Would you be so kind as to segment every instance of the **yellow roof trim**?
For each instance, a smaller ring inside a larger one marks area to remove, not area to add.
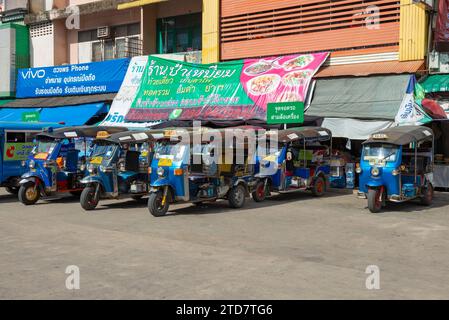
[[[167,0],[137,0],[139,1],[134,1],[126,3],[118,4],[117,10],[122,10],[137,7],[152,4],[169,1]]]

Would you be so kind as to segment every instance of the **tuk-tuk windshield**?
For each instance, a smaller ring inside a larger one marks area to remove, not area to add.
[[[91,158],[100,157],[104,160],[107,160],[111,159],[114,153],[115,148],[118,146],[109,144],[104,145],[100,144],[96,144],[93,149],[92,153],[91,154]]]
[[[366,144],[363,148],[364,152],[364,156],[363,160],[377,163],[382,162],[392,162],[396,161],[398,150],[398,146],[390,144]]]
[[[57,142],[53,141],[39,141],[37,145],[38,146],[35,146],[32,152],[34,154],[38,154],[42,153],[47,154],[51,154],[56,146],[57,144]]]
[[[158,142],[155,144],[154,151],[155,153],[154,158],[157,159],[169,159],[175,161],[179,161],[183,159],[185,151],[187,147],[187,145],[179,143],[175,144],[167,142]]]

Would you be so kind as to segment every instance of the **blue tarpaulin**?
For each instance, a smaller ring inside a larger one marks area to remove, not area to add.
[[[95,103],[93,104],[87,104],[75,106],[65,106],[49,108],[0,108],[0,121],[21,122],[24,114],[35,113],[39,113],[38,121],[43,122],[63,123],[68,126],[85,125],[93,116],[108,112],[108,106],[104,103]]]

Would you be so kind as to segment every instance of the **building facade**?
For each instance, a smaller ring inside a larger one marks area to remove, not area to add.
[[[204,29],[204,20],[210,20],[218,29],[218,0],[185,0],[181,1],[167,0],[128,1],[124,0],[108,0],[100,1],[74,0],[58,1],[31,1],[30,14],[26,17],[25,22],[30,27],[31,47],[31,63],[33,67],[100,61],[133,56],[153,54],[168,55],[172,58],[185,60],[193,62],[211,62],[218,61],[218,31],[213,33],[208,23]],[[216,10],[215,17],[210,17],[208,13],[211,7]],[[208,47],[205,48],[206,58],[202,57],[204,38]],[[215,47],[215,57],[210,59],[211,53],[210,46]],[[215,44],[210,44],[211,33],[215,38]]]

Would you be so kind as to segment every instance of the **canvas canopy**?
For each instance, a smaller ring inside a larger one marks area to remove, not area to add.
[[[429,140],[433,140],[433,132],[430,128],[417,126],[403,126],[399,127],[395,127],[391,128],[378,132],[373,133],[368,140],[363,143],[386,143],[398,145],[405,145],[414,142]]]
[[[310,107],[305,113],[309,115],[337,118],[370,119],[394,121],[397,114],[400,108],[408,87],[410,79],[410,75],[394,75],[390,76],[380,76],[343,78],[335,79],[323,79],[317,80],[314,95]]]

